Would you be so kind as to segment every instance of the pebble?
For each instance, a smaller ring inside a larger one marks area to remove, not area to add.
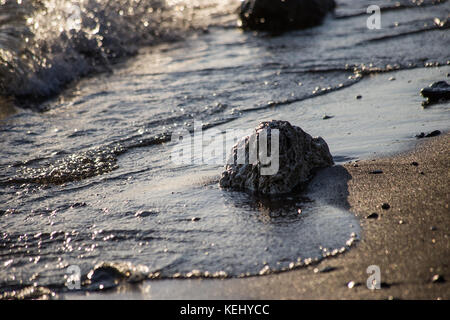
[[[431,281],[434,283],[444,283],[445,281],[444,277],[442,275],[436,274],[432,277]]]
[[[435,130],[431,132],[427,134],[426,134],[423,132],[422,132],[419,134],[415,136],[415,137],[419,139],[422,138],[427,138],[437,136],[441,134],[441,131],[439,130]]]
[[[390,207],[391,206],[387,203],[383,203],[381,206],[382,209],[384,210],[388,210]]]
[[[357,94],[356,99],[361,99],[362,97],[362,95],[358,95]]]
[[[371,174],[381,174],[384,172],[381,170],[374,170],[369,172]]]
[[[193,221],[198,221],[202,218],[197,217],[194,217],[190,220]]]
[[[411,161],[411,165],[416,166],[420,165],[418,163],[418,162],[413,161],[412,163]]]
[[[325,120],[333,118],[333,116],[325,115],[324,115],[322,119]]]
[[[314,273],[327,273],[333,271],[337,269],[336,267],[327,266],[320,269],[318,268],[313,269]]]
[[[348,282],[347,286],[350,290],[351,289],[355,287],[360,285],[360,283],[354,281],[350,281],[351,282]]]
[[[396,80],[396,78],[395,77],[391,77],[387,80],[392,81]]]
[[[367,216],[366,215],[366,219],[378,219],[379,215],[375,212],[372,213]]]

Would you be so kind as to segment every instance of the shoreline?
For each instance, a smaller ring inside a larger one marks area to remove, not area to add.
[[[109,292],[97,293],[88,292],[80,294],[61,294],[60,298],[67,299],[243,299],[450,299],[450,267],[447,261],[450,254],[449,228],[450,224],[448,187],[449,183],[449,172],[448,153],[450,142],[450,133],[444,133],[437,137],[418,140],[412,150],[392,156],[347,163],[342,166],[350,177],[346,183],[348,192],[342,197],[336,194],[334,200],[342,206],[349,206],[351,212],[360,219],[362,234],[361,240],[348,251],[335,257],[324,259],[320,263],[290,271],[256,277],[224,279],[159,280],[147,281],[136,285],[124,284]],[[381,273],[381,290],[370,290],[365,286],[368,275],[365,270],[371,265],[379,265]],[[365,218],[373,212],[379,214],[377,219]],[[381,208],[383,203],[388,203],[390,208],[386,210]],[[369,174],[374,170],[381,170],[382,174]],[[434,275],[439,275],[439,281],[431,281]],[[353,288],[347,287],[350,281],[354,282]]]

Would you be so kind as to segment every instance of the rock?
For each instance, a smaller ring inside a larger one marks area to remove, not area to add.
[[[428,101],[432,102],[436,102],[440,100],[449,100],[450,98],[450,85],[445,81],[437,81],[439,82],[435,82],[428,87],[427,88],[423,88],[420,92],[422,96],[428,99]]]
[[[379,215],[378,214],[374,212],[375,213],[372,213],[367,216],[366,215],[366,219],[378,219]]]
[[[314,268],[314,273],[327,273],[337,270],[337,268],[335,267],[329,266],[327,266],[320,269],[318,268]]]
[[[273,121],[261,122],[252,135],[242,138],[232,149],[231,154],[219,183],[222,188],[230,188],[240,190],[247,190],[254,193],[265,194],[281,194],[291,192],[294,188],[305,186],[312,176],[315,170],[333,165],[333,160],[327,144],[321,137],[313,138],[299,127],[293,126],[287,121],[271,120]],[[278,170],[275,174],[265,175],[261,174],[262,165],[259,157],[254,163],[249,163],[249,152],[247,151],[244,164],[237,163],[238,150],[245,150],[249,150],[250,141],[259,141],[260,134],[267,131],[267,145],[271,145],[272,130],[279,129],[279,148],[278,157],[279,163]]]
[[[383,203],[381,206],[381,207],[383,210],[387,210],[390,209],[390,205],[387,203]]]
[[[441,131],[437,130],[435,130],[427,134],[423,133],[425,132],[421,132],[421,133],[416,135],[415,137],[419,139],[422,138],[427,138],[437,136],[441,134]]]
[[[434,283],[443,283],[445,282],[445,278],[442,275],[436,274],[432,277],[431,281]]]
[[[410,163],[412,166],[418,166],[419,165],[418,162],[414,161]]]
[[[437,136],[441,134],[441,131],[437,130],[435,130],[425,135],[425,137],[432,137]]]
[[[334,117],[333,116],[325,115],[321,118],[324,120],[330,119]]]
[[[328,12],[333,11],[336,5],[334,0],[244,0],[241,5],[239,12],[239,17],[242,23],[243,29],[261,30],[275,32],[279,32],[294,29],[301,29],[319,25]]]
[[[347,287],[350,289],[352,289],[353,288],[361,285],[361,283],[353,281],[351,281],[347,283]]]
[[[381,170],[372,170],[374,171],[370,171],[369,174],[381,174],[384,172]]]
[[[358,95],[357,94],[356,99],[362,99],[362,95]]]

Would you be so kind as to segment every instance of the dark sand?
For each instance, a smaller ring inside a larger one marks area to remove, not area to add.
[[[449,233],[450,221],[449,198],[449,155],[450,133],[438,137],[419,140],[414,149],[408,153],[386,158],[362,161],[333,168],[320,174],[312,184],[320,184],[328,179],[328,188],[335,188],[334,197],[329,199],[349,209],[361,218],[362,238],[350,251],[324,260],[320,263],[296,270],[266,276],[237,279],[215,280],[202,279],[184,280],[163,280],[149,281],[136,286],[124,286],[113,292],[98,294],[69,295],[65,298],[174,299],[450,299],[450,250]],[[366,270],[369,265],[378,265],[381,270],[382,289],[370,291],[366,286],[367,275]],[[432,277],[437,274],[444,278],[445,282],[432,282]],[[314,272],[315,267],[321,270],[326,267],[335,268],[327,272]],[[374,212],[378,213],[379,219],[364,218]],[[391,207],[386,211],[380,207],[385,202]],[[357,284],[349,290],[347,283],[353,281]],[[369,174],[374,170],[383,170],[382,174]]]

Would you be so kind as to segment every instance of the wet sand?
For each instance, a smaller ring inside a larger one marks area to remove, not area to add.
[[[349,208],[360,219],[363,232],[361,241],[357,242],[355,247],[343,254],[324,260],[318,264],[291,271],[265,276],[240,279],[212,280],[205,279],[148,281],[138,285],[125,285],[110,293],[61,296],[66,298],[125,299],[450,299],[450,277],[449,258],[450,254],[449,229],[450,224],[449,197],[449,155],[450,133],[436,137],[418,140],[412,151],[391,157],[348,163],[341,167],[336,167],[328,172],[322,172],[312,184],[320,184],[322,179],[331,178],[328,188],[334,188],[333,198],[336,204]],[[380,266],[382,289],[370,291],[366,286],[367,275],[366,270],[369,265]],[[374,211],[378,214],[378,219],[365,218]],[[445,280],[432,282],[433,275],[438,275]],[[386,210],[381,208],[383,203],[388,203],[390,208]],[[350,280],[356,284],[352,289],[347,286]],[[369,173],[376,170],[382,170],[377,174]]]

